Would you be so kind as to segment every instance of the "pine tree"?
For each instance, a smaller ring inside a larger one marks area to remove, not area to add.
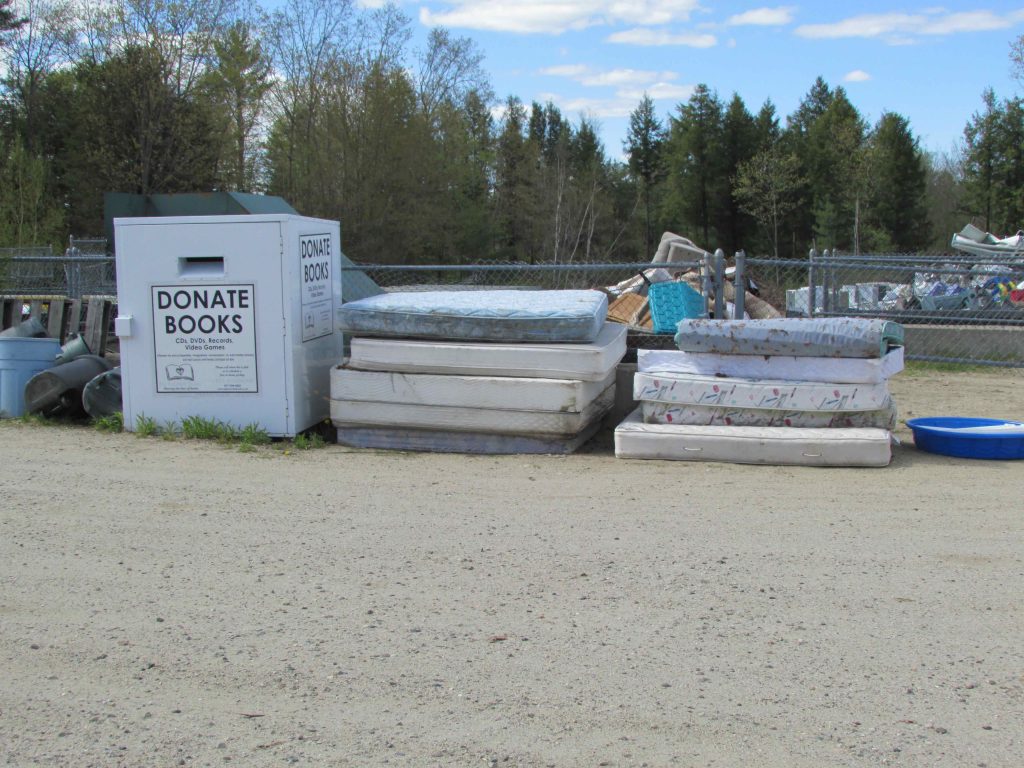
[[[925,248],[930,238],[930,230],[925,202],[926,180],[926,169],[917,138],[913,136],[907,118],[887,111],[879,120],[870,138],[869,166],[871,182],[868,219],[872,228],[881,236],[877,247],[905,252]]]
[[[663,154],[665,139],[663,125],[657,117],[653,100],[645,93],[640,103],[630,116],[629,129],[623,144],[628,156],[628,166],[638,188],[643,202],[644,218],[644,243],[643,254],[653,254],[656,240],[652,217],[654,192],[664,175]]]
[[[806,173],[811,182],[810,188],[815,238],[826,247],[834,247],[859,251],[861,207],[863,203],[867,179],[864,150],[865,130],[864,122],[841,88],[837,88],[824,112],[807,127],[805,153],[802,159]]]
[[[738,94],[734,95],[724,113],[722,128],[721,155],[722,174],[729,180],[735,177],[741,165],[749,160],[758,150],[757,124]],[[716,227],[721,234],[721,246],[730,254],[753,245],[751,241],[755,229],[754,222],[748,213],[742,208],[728,186],[723,193],[717,218],[719,223]]]
[[[686,104],[680,105],[671,121],[668,149],[668,192],[665,202],[665,216],[670,225],[678,227],[681,233],[696,235],[706,249],[713,250],[719,234],[714,227],[714,216],[728,190],[727,178],[723,175],[721,148],[723,113],[718,96],[701,83]]]
[[[25,18],[19,16],[12,10],[13,0],[0,0],[0,42],[4,39],[3,34],[21,27],[26,22]]]
[[[214,44],[216,63],[208,77],[208,88],[212,97],[219,105],[225,121],[225,136],[230,148],[225,154],[226,166],[222,174],[229,188],[240,191],[254,191],[258,180],[254,135],[263,110],[265,98],[271,86],[271,62],[251,27],[243,22],[235,22]]]
[[[983,91],[982,98],[984,106],[983,111],[974,113],[964,130],[965,146],[964,169],[964,202],[972,212],[981,216],[986,231],[992,231],[999,190],[997,182],[997,167],[999,163],[999,125],[1003,118],[1002,110],[996,99],[994,91],[990,88]]]

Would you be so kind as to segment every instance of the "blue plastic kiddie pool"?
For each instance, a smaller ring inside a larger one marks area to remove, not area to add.
[[[928,417],[913,419],[906,422],[913,433],[915,446],[924,451],[951,456],[965,458],[1010,460],[1015,459],[1024,459],[1024,423],[997,419],[950,417]]]

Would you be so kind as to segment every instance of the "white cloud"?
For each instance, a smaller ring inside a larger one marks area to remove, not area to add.
[[[761,8],[755,9],[731,16],[726,23],[732,26],[750,25],[755,26],[780,26],[790,23],[793,19],[796,10],[794,6],[782,6],[774,8]]]
[[[625,100],[634,105],[646,94],[655,99],[686,100],[693,94],[694,85],[682,85],[670,82],[679,78],[678,73],[671,71],[656,71],[625,69],[617,69],[601,71],[592,69],[584,65],[559,65],[539,70],[540,74],[566,77],[586,86],[599,87],[615,87],[616,100],[587,99],[593,103],[601,106],[603,116],[608,116],[607,111],[621,109],[621,103]],[[551,96],[552,100],[556,100],[558,96]]]
[[[871,74],[859,69],[848,72],[843,78],[845,82],[864,82],[871,79]]]
[[[801,25],[794,32],[799,36],[812,39],[863,38],[881,38],[892,44],[905,44],[921,36],[942,36],[960,33],[991,31],[1007,28],[1024,19],[1024,10],[1002,15],[985,10],[952,13],[940,8],[933,8],[921,13],[911,14],[903,13],[869,14],[851,17],[834,23]]]
[[[1012,26],[1014,22],[1024,20],[1024,12],[1018,12],[1002,17],[988,11],[973,11],[949,14],[934,21],[927,25],[921,34],[936,35],[945,35],[963,32],[970,32],[989,31],[1002,29]]]
[[[661,80],[673,80],[678,77],[677,73],[669,71],[658,72],[654,71],[634,70],[628,69],[618,69],[595,73],[581,79],[582,84],[590,86],[615,86],[643,84]]]
[[[590,71],[588,67],[584,65],[560,65],[546,68],[540,70],[540,74],[554,76],[564,77],[576,79],[585,75]]]
[[[652,71],[624,68],[600,71],[592,69],[584,65],[560,65],[539,70],[540,74],[565,77],[575,80],[583,85],[597,87],[608,86],[644,85],[663,80],[673,80],[678,78],[678,74],[671,71]]]
[[[658,82],[642,88],[632,89],[622,89],[617,92],[617,96],[631,100],[635,103],[641,100],[645,93],[655,100],[664,100],[683,101],[689,99],[696,87],[692,85],[682,85],[662,82]]]
[[[506,0],[445,0],[445,6],[436,11],[424,6],[420,8],[419,19],[424,25],[533,34],[546,34],[557,35],[569,30],[578,30],[593,26],[634,23],[641,18],[645,24],[656,25],[687,21],[691,13],[699,7],[699,0],[524,0],[520,3]]]
[[[565,98],[555,94],[542,94],[544,101],[550,101],[558,106],[563,113],[570,114],[581,114],[601,118],[619,118],[628,117],[637,106],[636,101],[624,98],[599,99],[582,97],[570,98]]]
[[[709,48],[717,44],[716,36],[709,34],[673,33],[666,30],[657,30],[644,27],[640,27],[611,34],[607,39],[608,42],[644,46],[684,46],[700,48]]]

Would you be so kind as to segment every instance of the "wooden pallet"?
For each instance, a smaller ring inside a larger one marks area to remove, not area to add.
[[[92,352],[102,357],[105,353],[112,311],[116,300],[108,296],[88,296],[81,299],[72,299],[62,296],[38,295],[10,296],[4,294],[0,299],[0,330],[14,326],[33,316],[43,322],[48,335],[64,344],[71,335],[81,335]],[[85,328],[81,328],[83,308],[85,312]]]

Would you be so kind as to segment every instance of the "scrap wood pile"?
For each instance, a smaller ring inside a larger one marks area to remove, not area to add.
[[[715,302],[714,286],[709,287],[707,296],[701,270],[704,260],[711,255],[687,238],[666,231],[652,260],[652,267],[635,276],[603,289],[609,296],[608,319],[632,327],[651,331],[662,332],[685,317],[707,317],[707,302]],[[744,313],[746,317],[757,319],[777,318],[783,316],[777,309],[750,291],[744,290]],[[736,295],[736,286],[728,280],[732,275],[729,269],[723,290],[730,318],[734,315],[733,303]],[[659,319],[659,308],[666,317]]]

